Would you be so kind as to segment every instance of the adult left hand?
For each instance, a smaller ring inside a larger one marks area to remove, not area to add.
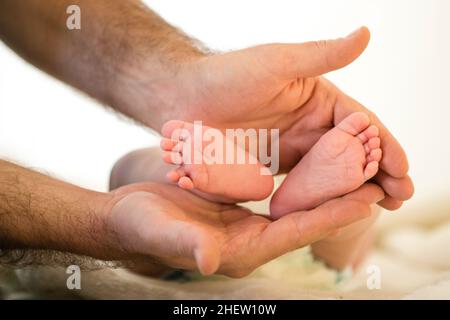
[[[110,236],[101,238],[109,243],[108,247],[121,248],[121,258],[125,260],[134,260],[138,262],[144,262],[159,270],[166,267],[190,270],[198,270],[205,275],[217,273],[233,277],[245,276],[261,265],[288,252],[310,244],[328,236],[337,230],[372,215],[370,205],[381,200],[385,196],[379,186],[367,184],[351,194],[330,201],[313,210],[292,213],[276,221],[271,220],[238,206],[213,203],[203,199],[189,192],[170,185],[151,183],[144,183],[125,186],[112,192],[113,204],[105,215],[104,225]]]

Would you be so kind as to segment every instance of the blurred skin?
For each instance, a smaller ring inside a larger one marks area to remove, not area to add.
[[[379,126],[383,153],[380,172],[375,179],[387,196],[379,196],[380,189],[365,189],[366,206],[374,199],[387,209],[396,209],[413,194],[413,185],[407,174],[408,162],[404,152],[399,144],[373,113],[343,93],[321,75],[345,66],[357,58],[365,50],[370,37],[367,28],[362,28],[347,38],[300,44],[270,44],[223,54],[205,53],[186,36],[163,20],[137,0],[120,1],[100,0],[47,0],[44,5],[41,0],[2,0],[0,4],[0,38],[25,59],[58,78],[74,86],[115,109],[158,131],[168,119],[201,120],[207,125],[219,128],[280,128],[280,163],[283,172],[288,172],[323,134],[352,112],[359,111],[367,112],[375,125]],[[65,27],[66,7],[78,3],[82,13],[82,31],[68,31]],[[327,250],[321,249],[321,258],[329,262],[337,249],[333,242],[325,242]],[[323,236],[330,230],[325,218],[314,222],[313,231]],[[339,244],[338,251],[360,241],[364,241],[364,234]],[[135,196],[135,205],[127,201],[125,206],[140,211],[139,202],[149,201]],[[159,208],[162,223],[166,220],[164,207],[173,208],[169,203],[162,201]],[[336,213],[338,203],[332,201],[320,210]],[[357,217],[360,207],[350,206],[351,214]],[[254,223],[244,223],[254,233]],[[322,237],[315,237],[310,243]],[[237,229],[247,235],[243,229]]]

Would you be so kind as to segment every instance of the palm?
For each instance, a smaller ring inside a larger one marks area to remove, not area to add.
[[[365,216],[370,213],[369,204],[382,198],[383,194],[374,186],[367,186],[355,193],[348,199],[339,199],[326,204],[310,212],[295,213],[273,222],[248,210],[238,206],[213,203],[173,186],[150,183],[125,186],[113,192],[120,199],[113,208],[109,217],[108,225],[118,237],[123,249],[134,257],[152,257],[153,262],[176,268],[193,269],[197,267],[204,273],[208,274],[217,271],[232,276],[241,276],[250,272],[256,267],[284,253],[321,239],[337,228],[344,226]]]
[[[116,233],[123,236],[121,240],[127,250],[134,251],[146,256],[150,255],[154,257],[157,262],[175,268],[184,268],[195,269],[196,260],[186,260],[186,256],[191,255],[193,250],[200,247],[211,255],[219,247],[221,251],[221,272],[232,275],[236,272],[243,273],[251,269],[251,263],[235,266],[235,261],[243,261],[249,256],[261,235],[270,223],[269,219],[256,215],[244,208],[232,205],[222,205],[207,201],[181,189],[168,185],[153,184],[131,185],[120,189],[115,193],[125,193],[126,197],[117,204],[112,214],[112,223]],[[242,255],[241,259],[235,255]]]

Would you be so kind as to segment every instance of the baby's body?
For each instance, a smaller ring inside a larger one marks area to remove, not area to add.
[[[271,216],[276,219],[292,212],[312,209],[327,201],[344,195],[357,189],[368,180],[376,175],[382,155],[377,127],[371,126],[369,117],[363,113],[353,113],[334,128],[322,136],[314,146],[291,171],[271,200]],[[111,184],[113,188],[119,184],[139,182],[150,180],[152,181],[177,183],[180,187],[191,191],[210,200],[225,202],[231,202],[253,200],[262,200],[271,194],[273,187],[273,178],[258,161],[251,161],[244,164],[216,164],[206,161],[195,163],[194,159],[186,162],[186,146],[189,145],[189,154],[192,158],[200,150],[195,150],[195,145],[189,141],[189,135],[181,139],[176,133],[180,128],[185,133],[194,133],[194,124],[180,121],[169,121],[162,130],[164,138],[161,142],[162,153],[154,149],[141,150],[127,155],[116,165],[111,177]],[[246,153],[246,159],[251,159],[252,155]],[[203,126],[203,130],[212,129]],[[224,152],[230,151],[225,148]]]

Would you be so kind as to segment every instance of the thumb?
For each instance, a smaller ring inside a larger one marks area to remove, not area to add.
[[[378,202],[384,198],[384,192],[379,186],[372,184],[366,184],[357,190],[341,198],[334,199],[323,204],[315,209],[309,211],[295,212],[287,215],[273,222],[267,227],[259,240],[261,247],[265,248],[264,252],[253,252],[254,256],[260,258],[261,261],[268,261],[285,253],[305,246],[320,240],[326,237],[335,230],[342,228],[369,217],[373,213],[370,205]]]
[[[274,67],[277,68],[276,73],[283,77],[292,78],[315,77],[342,68],[346,66],[358,58],[365,51],[370,39],[370,31],[365,27],[361,27],[346,37],[332,40],[328,40],[316,41],[299,44],[271,45],[272,49],[278,51],[271,54],[271,63],[274,63]]]
[[[202,275],[210,275],[215,273],[219,267],[220,263],[220,248],[214,236],[208,231],[191,224],[183,225],[182,223],[180,230],[179,228],[180,234],[174,235],[176,240],[175,244],[172,244],[170,249],[175,249],[174,255],[180,258],[188,258],[188,260],[194,260],[196,266]]]
[[[196,264],[198,269],[202,275],[209,275],[213,274],[218,270],[220,263],[220,253],[219,248],[215,239],[208,236],[199,235],[199,240],[194,248],[193,253]]]

